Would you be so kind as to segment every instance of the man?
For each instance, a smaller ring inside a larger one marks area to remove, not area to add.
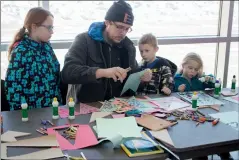
[[[92,23],[89,28],[88,32],[82,33],[77,36],[74,41],[65,57],[65,61],[62,73],[62,78],[65,83],[70,84],[68,90],[67,99],[72,96],[76,101],[76,103],[83,102],[83,103],[107,100],[111,98],[120,96],[127,75],[134,72],[139,68],[135,58],[136,50],[131,40],[125,35],[132,30],[134,18],[131,6],[123,0],[119,0],[118,2],[114,2],[107,12],[105,17],[105,21]],[[147,70],[141,80],[144,81],[149,81],[152,76],[151,72]],[[127,68],[131,67],[131,71],[128,72]]]

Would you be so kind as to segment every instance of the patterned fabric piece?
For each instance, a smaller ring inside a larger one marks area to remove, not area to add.
[[[61,104],[61,96],[59,87],[60,81],[60,65],[56,57],[52,48],[49,43],[39,43],[31,39],[26,35],[25,35],[23,40],[18,43],[12,51],[11,56],[8,67],[5,80],[6,96],[10,106],[10,110],[16,110],[21,108],[22,99],[26,100],[29,109],[47,107],[51,106],[52,100],[55,96]]]
[[[144,83],[143,89],[141,92],[145,94],[158,94],[159,92],[162,93],[161,91],[164,86],[169,88],[173,92],[174,82],[172,75],[171,68],[168,66],[164,64],[160,64],[160,63],[156,58],[156,63],[152,62],[156,65],[152,66],[147,66],[147,65],[145,62],[141,68],[143,69],[150,68],[152,72],[152,79],[150,82],[146,83]]]

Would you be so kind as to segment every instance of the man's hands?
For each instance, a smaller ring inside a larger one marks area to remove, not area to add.
[[[145,82],[149,82],[152,78],[152,71],[150,69],[146,69],[146,71],[145,71],[143,76],[141,77],[141,81]]]
[[[98,69],[96,72],[96,77],[97,79],[105,77],[103,78],[113,78],[116,83],[118,79],[119,80],[121,81],[121,84],[127,76],[127,71],[128,73],[129,69],[124,69],[120,67],[115,67],[111,68],[103,69]],[[141,81],[145,82],[149,82],[152,78],[152,73],[150,69],[147,69],[142,77],[141,76]]]
[[[96,76],[97,80],[99,78],[113,78],[116,83],[118,79],[119,80],[121,81],[121,84],[126,77],[127,75],[127,73],[129,70],[121,68],[122,67],[111,67],[113,68],[102,69],[98,69],[96,72]]]

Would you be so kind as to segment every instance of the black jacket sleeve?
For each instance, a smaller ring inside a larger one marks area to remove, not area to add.
[[[85,35],[85,33],[81,33],[83,34],[80,34],[76,37],[68,51],[68,53],[66,54],[61,76],[64,83],[71,84],[79,84],[94,83],[98,83],[98,81],[96,78],[96,70],[100,68],[98,67],[93,67],[87,66],[88,46],[87,41]]]

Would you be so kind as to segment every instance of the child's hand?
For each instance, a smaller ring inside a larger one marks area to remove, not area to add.
[[[170,95],[171,94],[171,90],[167,87],[164,86],[161,91],[167,95]]]
[[[186,87],[186,86],[187,85],[183,84],[178,87],[178,91],[183,92],[184,92],[184,91]]]
[[[145,74],[141,77],[141,81],[145,82],[149,82],[152,78],[152,73],[150,69],[148,69],[143,73]]]

